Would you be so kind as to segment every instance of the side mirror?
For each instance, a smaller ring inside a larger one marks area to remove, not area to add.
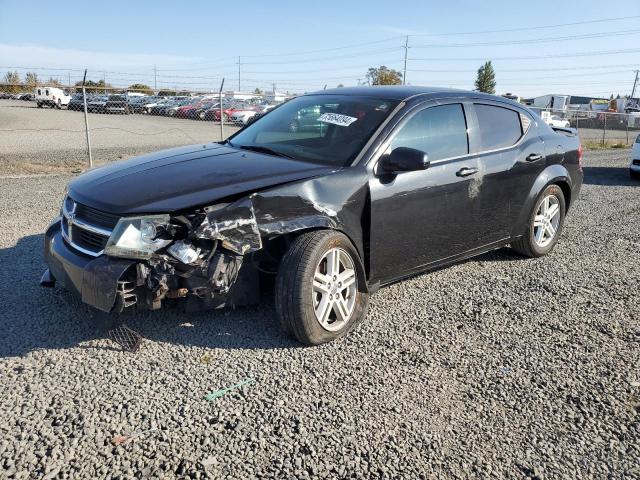
[[[382,157],[379,164],[382,173],[394,173],[424,170],[428,168],[430,164],[427,154],[423,151],[407,147],[397,147],[389,154]]]

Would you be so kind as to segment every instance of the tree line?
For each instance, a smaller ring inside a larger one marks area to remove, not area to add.
[[[403,76],[402,72],[384,66],[369,68],[365,76],[367,85],[398,85],[403,84]],[[495,94],[495,89],[496,85],[495,74],[491,61],[487,61],[478,69],[475,84],[475,90],[481,92]],[[338,87],[342,87],[341,83]]]

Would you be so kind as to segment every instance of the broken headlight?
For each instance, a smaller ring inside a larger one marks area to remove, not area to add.
[[[105,248],[105,253],[111,256],[128,258],[145,259],[150,258],[154,252],[170,244],[172,240],[169,231],[169,215],[152,215],[154,216],[132,217],[124,217],[119,220],[110,237]]]

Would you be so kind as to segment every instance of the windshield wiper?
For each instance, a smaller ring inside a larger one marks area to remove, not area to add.
[[[262,153],[278,156],[292,159],[293,157],[284,153],[276,151],[268,147],[257,145],[243,145],[241,146],[237,146],[236,148],[253,151],[257,152]]]

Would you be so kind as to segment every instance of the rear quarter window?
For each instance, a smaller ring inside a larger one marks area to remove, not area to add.
[[[523,134],[520,116],[518,112],[507,108],[490,105],[479,104],[475,104],[476,113],[478,120],[482,145],[482,149],[486,151],[509,147],[517,143]]]

